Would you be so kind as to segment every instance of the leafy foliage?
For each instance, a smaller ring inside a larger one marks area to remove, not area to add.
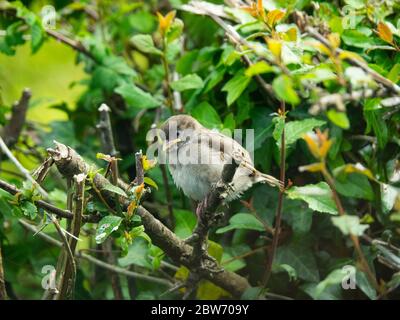
[[[46,149],[55,139],[73,147],[93,166],[86,180],[86,194],[96,194],[94,179],[98,172],[111,181],[104,189],[112,194],[117,204],[120,197],[130,200],[128,210],[111,206],[93,195],[85,199],[85,214],[101,216],[97,224],[86,223],[82,228],[77,248],[90,252],[111,242],[117,266],[164,280],[186,281],[190,270],[176,263],[151,241],[136,212],[143,203],[182,240],[190,236],[197,222],[192,205],[173,184],[171,176],[150,160],[143,158],[144,182],[123,190],[109,172],[117,164],[120,178],[131,183],[136,176],[134,152],[148,148],[147,133],[154,123],[156,127],[173,114],[188,113],[209,129],[254,129],[254,151],[255,167],[278,178],[280,171],[283,140],[286,158],[283,221],[271,276],[267,285],[268,292],[304,299],[374,299],[380,297],[399,298],[400,240],[400,88],[400,7],[398,1],[354,0],[339,1],[247,1],[248,7],[235,6],[236,1],[197,1],[196,11],[189,1],[169,1],[174,10],[166,11],[159,1],[118,1],[44,1],[56,7],[57,15],[55,31],[43,26],[40,11],[43,1],[6,2],[0,5],[0,25],[5,34],[0,36],[0,53],[9,64],[23,64],[17,53],[27,45],[32,55],[39,52],[56,38],[76,51],[76,65],[86,73],[84,77],[71,85],[83,89],[74,104],[56,103],[42,115],[56,109],[64,115],[64,120],[44,125],[30,115],[13,151],[21,163],[30,169],[38,167],[46,157]],[[17,219],[25,218],[43,226],[45,234],[58,237],[44,210],[38,208],[39,193],[19,172],[10,160],[1,158],[0,178],[16,185],[22,191],[13,196],[0,189],[0,235],[6,280],[17,298],[41,298],[41,267],[56,264],[60,250],[23,232]],[[258,289],[265,276],[266,262],[269,258],[279,191],[264,184],[253,188],[228,207],[223,225],[215,227],[210,234],[209,253],[226,269],[248,278],[252,287],[241,298],[256,299],[263,290]],[[90,299],[114,298],[110,278],[82,262],[76,284],[76,298]],[[124,297],[134,299],[181,298],[184,290],[166,293],[167,285],[138,278],[128,282],[121,276]],[[113,132],[120,160],[111,155],[95,156],[103,148],[95,129],[99,117],[98,108],[103,102],[110,106]],[[65,210],[75,190],[67,187],[57,174],[51,170],[42,187],[50,191],[48,200]],[[231,294],[203,279],[195,293],[197,299],[231,298]],[[0,126],[9,124],[13,101],[4,101],[0,90]],[[347,266],[355,267],[357,288],[350,290],[342,289]],[[32,99],[29,111],[44,102]],[[46,75],[40,74],[35,81],[46,81]],[[49,98],[65,101],[49,92]],[[66,68],[60,59],[60,74]],[[368,269],[380,285],[376,287]],[[218,17],[216,25],[210,11]],[[60,227],[69,228],[63,220]],[[28,64],[25,73],[32,73]]]

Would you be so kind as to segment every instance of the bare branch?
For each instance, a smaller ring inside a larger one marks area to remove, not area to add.
[[[85,48],[81,42],[71,39],[57,31],[50,29],[46,29],[47,34],[57,40],[69,46],[75,50],[81,53],[94,60],[95,60],[95,57]]]
[[[102,147],[103,152],[107,154],[115,157],[118,153],[116,149],[113,136],[111,123],[110,116],[111,109],[104,102],[98,109],[100,116],[100,121],[96,127],[99,129]]]
[[[158,246],[172,259],[178,264],[182,264],[190,269],[194,267],[191,257],[193,248],[180,239],[170,230],[144,208],[140,206],[137,210],[137,213],[141,218],[147,234],[151,237],[153,243]],[[89,167],[79,155],[72,149],[60,143],[56,143],[56,148],[48,150],[60,172],[67,178],[80,173],[88,173]],[[202,276],[228,291],[235,297],[240,297],[250,285],[246,279],[232,272],[223,270],[217,273],[205,270]],[[99,174],[94,177],[94,182],[104,198],[112,203],[114,198],[114,194],[102,188],[109,182],[106,178]],[[126,210],[129,204],[129,200],[121,197],[121,206]],[[222,200],[218,199],[218,203]]]
[[[24,124],[26,119],[26,113],[29,105],[29,101],[31,97],[31,90],[27,88],[23,90],[20,100],[16,102],[13,106],[12,113],[11,117],[8,123],[4,128],[2,136],[3,136],[5,144],[10,148],[17,142],[22,130]]]
[[[61,209],[49,203],[42,200],[35,201],[35,203],[38,207],[39,207],[61,218],[73,219],[73,215],[70,211]],[[2,189],[13,195],[14,195],[21,192],[21,190],[20,190],[14,186],[2,180],[0,180],[0,189]],[[101,218],[97,215],[93,215],[91,216],[83,216],[82,220],[85,222],[89,222],[94,223],[98,222]]]
[[[170,286],[171,282],[167,280],[130,271],[114,265],[109,264],[93,257],[92,256],[82,252],[76,252],[75,255],[78,258],[84,259],[98,266],[111,271],[130,277],[147,281],[164,285]],[[36,234],[47,242],[58,247],[62,247],[63,243],[57,240],[45,233],[38,233],[38,228],[25,221],[20,218],[19,222],[23,227],[32,232]]]
[[[0,136],[0,149],[14,164],[18,169],[25,177],[28,180],[32,183],[32,185],[36,187],[43,197],[47,198],[48,196],[47,192],[35,181],[28,170],[23,166],[21,164],[12,153],[2,138]]]
[[[2,253],[2,244],[0,239],[0,300],[6,300],[7,298],[7,294],[5,284],[5,280],[3,264]]]

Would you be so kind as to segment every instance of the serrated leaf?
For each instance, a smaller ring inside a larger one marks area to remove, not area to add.
[[[154,44],[152,37],[149,35],[142,34],[138,34],[138,35],[133,36],[130,41],[137,49],[144,53],[154,54],[157,55],[161,55],[163,54],[161,50],[157,49]]]
[[[267,62],[263,61],[259,61],[254,64],[253,64],[246,69],[245,74],[248,77],[253,77],[253,76],[265,73],[268,73],[273,71],[273,69]]]
[[[369,226],[370,225],[365,225],[360,223],[360,219],[358,216],[350,215],[345,215],[337,217],[332,217],[331,219],[333,224],[340,229],[340,230],[344,235],[348,235],[351,234],[357,236],[361,236],[364,232]]]
[[[310,208],[316,211],[324,213],[337,214],[337,209],[333,197],[332,193],[328,184],[324,182],[321,182],[317,184],[311,184],[301,187],[293,187],[286,191],[288,198],[293,199],[299,199],[304,201],[308,204]]]
[[[236,101],[247,87],[251,80],[252,79],[248,77],[243,73],[245,72],[238,72],[235,76],[226,83],[222,89],[222,91],[227,92],[227,102],[228,106],[232,105],[232,103]]]
[[[330,109],[327,113],[328,118],[336,125],[341,128],[345,129],[349,129],[350,127],[350,122],[345,112],[340,112],[334,109]]]
[[[144,177],[144,183],[155,188],[157,190],[158,190],[158,186],[156,182],[152,179],[149,177]]]
[[[110,234],[118,229],[122,221],[122,218],[117,216],[110,216],[112,215],[102,218],[99,223],[97,227],[95,239],[98,244],[102,243],[107,239]]]
[[[225,227],[221,228],[220,228],[215,232],[218,234],[224,233],[232,230],[239,229],[262,231],[266,230],[263,224],[263,223],[259,221],[256,217],[250,214],[244,213],[238,213],[231,217],[229,221],[229,225]]]
[[[293,87],[293,82],[291,78],[286,75],[282,75],[276,78],[275,78],[272,84],[274,91],[278,97],[278,98],[287,102],[291,104],[296,105],[300,103],[300,100],[296,92]]]
[[[275,125],[274,130],[272,134],[275,140],[278,141],[280,140],[285,126],[285,118],[281,116],[278,116],[274,118]]]
[[[131,265],[135,265],[146,268],[146,269],[150,270],[154,269],[150,259],[149,254],[149,244],[146,240],[141,238],[136,238],[133,242],[129,247],[128,252],[126,256],[118,259],[118,264],[122,267],[127,267]]]
[[[31,47],[32,53],[36,53],[41,46],[44,40],[43,29],[39,22],[35,22],[31,27]]]
[[[179,92],[189,90],[203,88],[204,84],[203,80],[196,74],[189,74],[178,80],[171,83],[172,90],[179,91]]]
[[[150,93],[144,91],[136,86],[132,84],[123,84],[115,89],[115,92],[121,95],[126,101],[130,108],[137,109],[148,109],[155,108],[161,105],[161,102],[153,97]]]
[[[177,209],[178,210],[174,210],[175,224],[175,234],[182,239],[190,236],[196,224],[196,218],[194,214],[190,211]]]
[[[287,265],[291,267],[295,270],[298,277],[311,282],[315,282],[319,281],[319,273],[315,258],[311,250],[307,247],[303,245],[295,243],[291,243],[291,244],[278,247],[274,264],[279,265]]]
[[[117,186],[113,185],[110,183],[103,186],[103,190],[107,190],[111,192],[125,197],[128,198],[128,197],[124,190]]]
[[[303,136],[303,135],[317,127],[321,127],[326,123],[325,121],[312,118],[296,121],[290,121],[285,124],[285,141],[286,147],[290,146]],[[279,149],[281,143],[279,139],[278,143]]]
[[[36,206],[31,202],[27,201],[22,201],[21,205],[20,203],[20,208],[25,216],[29,217],[32,220],[34,220],[37,216],[38,211]]]
[[[221,118],[213,106],[211,106],[208,102],[204,101],[198,105],[191,111],[191,115],[198,120],[201,124],[210,129],[216,128],[220,128],[222,124]]]

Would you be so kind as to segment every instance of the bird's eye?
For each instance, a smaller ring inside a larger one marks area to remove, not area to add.
[[[179,138],[181,133],[180,131],[177,131],[177,138]]]

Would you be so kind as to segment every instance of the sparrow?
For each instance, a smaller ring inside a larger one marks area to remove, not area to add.
[[[224,201],[226,203],[241,197],[242,193],[257,183],[267,183],[273,186],[282,188],[282,182],[272,176],[263,173],[254,168],[254,165],[248,151],[233,139],[217,131],[208,129],[203,126],[195,119],[188,115],[176,115],[167,119],[161,128],[161,135],[163,132],[163,149],[170,172],[177,187],[181,189],[186,196],[196,201],[200,201],[204,199],[211,190],[214,185],[220,180],[224,165],[234,159],[240,162],[230,186],[230,190]]]

